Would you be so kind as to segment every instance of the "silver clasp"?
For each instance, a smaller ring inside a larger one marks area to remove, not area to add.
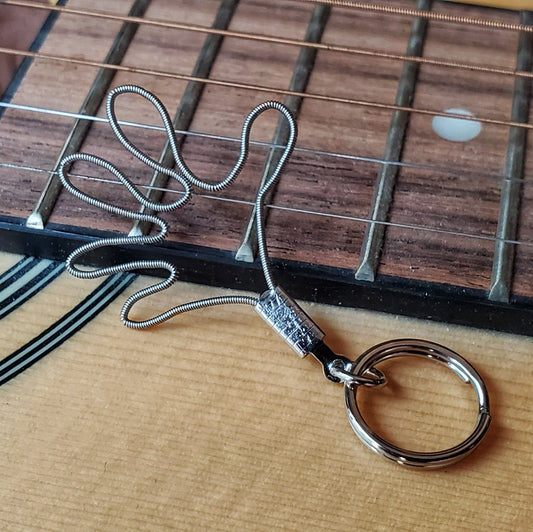
[[[275,288],[265,292],[261,295],[255,307],[260,316],[283,338],[301,358],[311,354],[322,364],[325,376],[330,380],[337,383],[341,382],[348,386],[361,385],[370,386],[383,385],[386,381],[384,375],[378,370],[374,368],[365,371],[365,375],[355,375],[349,371],[352,362],[345,357],[335,353],[323,341],[325,334],[318,326],[292,298],[281,288],[277,286]]]
[[[313,351],[317,344],[321,342],[325,334],[308,315],[303,310],[281,287],[277,286],[276,287],[263,293],[259,298],[255,308],[259,314],[292,348],[297,353],[299,357],[303,358]]]

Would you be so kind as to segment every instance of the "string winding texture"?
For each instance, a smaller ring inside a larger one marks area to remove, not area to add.
[[[427,19],[466,26],[470,25],[509,31],[520,31],[533,32],[533,26],[525,25],[518,23],[508,23],[496,19],[461,16],[439,12],[427,11],[381,3],[374,3],[351,0],[295,0],[300,3],[317,4],[323,4],[355,10],[389,14],[410,17],[423,17]],[[37,4],[33,1],[23,0],[1,0],[0,4],[57,12],[80,16],[95,17],[103,20],[126,21],[158,27],[163,27],[215,33],[223,35],[230,35],[234,32],[212,28],[207,28],[197,25],[165,20],[156,20],[147,18],[124,15],[116,13],[81,9],[64,6]]]
[[[109,93],[106,104],[106,111],[110,126],[123,146],[142,162],[152,169],[163,173],[178,182],[182,188],[179,200],[168,203],[150,201],[133,183],[129,178],[110,162],[95,155],[84,153],[74,153],[63,158],[59,168],[59,176],[64,187],[77,198],[95,207],[132,220],[150,223],[160,228],[155,235],[128,235],[100,239],[81,246],[70,254],[66,261],[66,268],[74,276],[83,279],[91,279],[119,273],[140,270],[165,270],[169,273],[164,280],[134,293],[124,303],[121,313],[122,322],[130,328],[139,329],[157,325],[179,314],[189,311],[222,304],[242,304],[257,305],[257,297],[234,295],[209,298],[178,305],[154,317],[139,321],[130,319],[129,314],[135,304],[140,300],[169,288],[177,280],[177,269],[172,263],[162,260],[147,260],[133,261],[89,270],[79,268],[76,264],[82,256],[101,248],[140,244],[151,245],[163,242],[168,232],[167,223],[158,215],[133,211],[103,201],[82,191],[72,183],[69,171],[74,163],[80,161],[101,167],[116,177],[142,206],[156,212],[169,212],[182,207],[189,201],[194,187],[212,192],[218,192],[230,186],[244,167],[249,150],[250,134],[254,121],[265,111],[273,109],[281,113],[289,123],[290,134],[282,155],[270,177],[259,190],[255,202],[259,256],[268,288],[273,289],[275,285],[270,267],[264,229],[264,198],[266,193],[278,180],[295,146],[297,135],[296,123],[290,111],[281,103],[274,101],[267,101],[254,108],[245,119],[242,127],[239,157],[232,170],[220,181],[212,183],[201,180],[189,169],[181,155],[169,114],[162,102],[153,94],[141,87],[133,85],[125,85],[116,88]],[[149,157],[132,144],[119,125],[115,110],[116,99],[122,94],[136,94],[146,99],[156,108],[162,120],[177,169],[166,167]]]

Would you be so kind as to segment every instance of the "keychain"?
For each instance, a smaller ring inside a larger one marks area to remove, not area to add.
[[[488,430],[491,421],[488,392],[480,375],[463,357],[443,346],[425,340],[409,339],[393,340],[374,346],[354,361],[333,352],[324,341],[324,334],[318,326],[286,292],[275,283],[270,266],[264,228],[264,198],[269,189],[276,183],[295,146],[297,133],[296,123],[290,111],[282,104],[272,101],[261,104],[251,111],[243,124],[239,158],[231,172],[222,180],[214,184],[199,180],[186,165],[179,151],[169,115],[161,101],[151,93],[138,86],[126,85],[115,88],[108,96],[106,110],[110,125],[122,145],[145,164],[177,181],[183,189],[180,199],[170,203],[152,202],[116,167],[104,159],[90,154],[78,153],[67,156],[60,162],[59,175],[64,187],[80,199],[94,206],[130,219],[147,222],[158,226],[161,230],[155,235],[132,235],[114,238],[106,238],[85,244],[70,254],[66,261],[67,270],[76,277],[89,279],[132,270],[163,269],[169,271],[166,279],[135,293],[126,300],[121,312],[121,319],[127,327],[140,329],[159,324],[181,313],[211,306],[226,304],[250,304],[258,313],[291,347],[302,358],[310,354],[321,363],[325,375],[331,382],[343,384],[347,411],[350,424],[361,441],[375,452],[402,465],[423,468],[437,468],[453,464],[474,450]],[[290,127],[289,140],[272,175],[259,190],[255,202],[259,256],[268,290],[258,297],[235,295],[208,298],[179,305],[147,320],[137,321],[130,319],[129,314],[132,308],[139,300],[166,289],[175,282],[177,274],[175,267],[169,262],[158,260],[135,261],[91,270],[81,269],[74,264],[83,255],[101,247],[159,243],[166,237],[167,223],[157,215],[135,212],[102,201],[83,192],[72,184],[68,172],[75,161],[82,161],[102,167],[118,178],[139,203],[148,209],[158,212],[167,212],[184,206],[191,196],[193,187],[215,192],[228,187],[243,169],[248,153],[251,127],[258,116],[268,109],[273,109],[284,115]],[[358,389],[362,386],[370,387],[385,386],[387,377],[376,367],[383,361],[402,356],[425,357],[445,365],[463,380],[474,387],[478,403],[477,423],[471,435],[461,443],[448,449],[434,452],[418,452],[402,449],[384,440],[371,429],[361,414],[357,402]],[[160,114],[178,170],[163,166],[136,148],[125,135],[117,120],[114,107],[117,96],[130,93],[136,94],[151,102]]]

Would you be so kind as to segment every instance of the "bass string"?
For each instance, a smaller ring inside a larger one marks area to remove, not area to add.
[[[103,20],[109,20],[175,30],[217,35],[230,38],[257,41],[273,44],[310,48],[320,51],[339,52],[346,54],[361,55],[379,59],[385,59],[402,62],[406,61],[428,65],[496,75],[531,78],[533,73],[512,69],[472,63],[453,61],[442,58],[421,57],[361,48],[325,42],[309,42],[304,40],[257,33],[218,29],[195,24],[166,21],[95,11],[76,9],[60,6],[49,7],[16,0],[3,0],[0,4],[48,9],[73,15],[99,18]],[[459,17],[451,17],[438,13],[396,8],[392,6],[382,6],[371,4],[364,4],[365,7],[353,6],[359,9],[382,12],[389,14],[400,14],[412,16],[422,16],[429,19],[452,22],[459,24],[475,23],[482,27],[532,32],[533,27],[519,24],[512,24],[495,21],[485,21],[481,19],[466,19]],[[2,49],[2,53],[17,53],[6,49]],[[297,0],[301,2],[311,2],[314,0]]]
[[[499,119],[476,115],[471,116],[412,106],[404,106],[388,103],[314,93],[293,91],[275,87],[230,81],[222,79],[204,78],[174,72],[120,65],[114,65],[99,61],[92,61],[84,59],[78,59],[37,52],[22,51],[4,47],[0,47],[0,53],[13,53],[34,59],[50,60],[82,66],[112,69],[116,71],[167,78],[190,82],[196,82],[231,89],[240,89],[272,95],[297,97],[329,103],[338,103],[388,111],[394,111],[407,112],[432,117],[439,116],[483,123],[497,126],[533,129],[533,124]]]

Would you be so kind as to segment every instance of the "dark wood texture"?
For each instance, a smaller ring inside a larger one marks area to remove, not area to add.
[[[386,232],[377,281],[394,277],[416,288],[423,297],[425,287],[438,285],[457,297],[470,290],[482,304],[489,288],[509,125],[483,123],[481,134],[472,141],[458,144],[440,139],[431,128],[432,114],[460,106],[481,118],[507,122],[511,113],[514,76],[476,71],[465,68],[422,64]],[[314,271],[342,271],[346,286],[356,286],[347,272],[355,272],[390,121],[403,61],[350,52],[319,50],[300,113],[298,147],[276,191],[268,221],[269,248],[276,259],[312,265]],[[300,47],[226,36],[209,78],[240,85],[233,87],[207,83],[190,129],[183,146],[184,159],[199,176],[219,181],[237,160],[240,129],[245,116],[257,104],[268,99],[284,100]],[[30,214],[74,119],[8,107],[0,121],[0,214],[16,226]],[[171,227],[169,242],[235,252],[242,237],[268,148],[255,144],[246,168],[233,187],[215,197],[197,194],[185,209],[165,216]],[[204,33],[141,24],[122,66],[161,72],[118,71],[112,85],[138,84],[159,95],[173,116],[188,82],[172,74],[190,75],[205,37]],[[423,57],[510,70],[514,69],[519,32],[430,20]],[[34,60],[12,103],[76,113],[98,68],[40,57]],[[412,18],[334,6],[322,39],[323,43],[399,55],[404,54]],[[87,61],[101,62],[122,22],[62,13],[41,48],[41,53]],[[241,0],[229,30],[303,40],[313,6],[304,2]],[[531,161],[526,162],[512,298],[531,312],[533,240]],[[69,226],[69,231],[128,232],[131,222],[97,211],[62,192],[50,219],[54,227]],[[82,150],[107,158],[140,183],[148,183],[152,174],[120,146],[105,122],[94,122]],[[153,0],[146,19],[211,26],[219,1]],[[101,179],[83,181],[83,189],[115,203],[135,206],[126,192],[96,168],[78,164],[73,172]],[[519,23],[519,13],[436,1],[434,12]],[[119,119],[149,125],[161,125],[153,108],[134,96],[119,99]],[[163,132],[130,127],[125,130],[136,145],[156,159],[165,141]],[[69,0],[67,7],[126,14],[131,6],[130,0],[88,2]],[[271,139],[278,117],[273,111],[259,120],[253,131],[253,140],[267,143]],[[345,98],[351,102],[328,101],[311,95]],[[413,8],[411,1],[393,1],[390,5]]]

